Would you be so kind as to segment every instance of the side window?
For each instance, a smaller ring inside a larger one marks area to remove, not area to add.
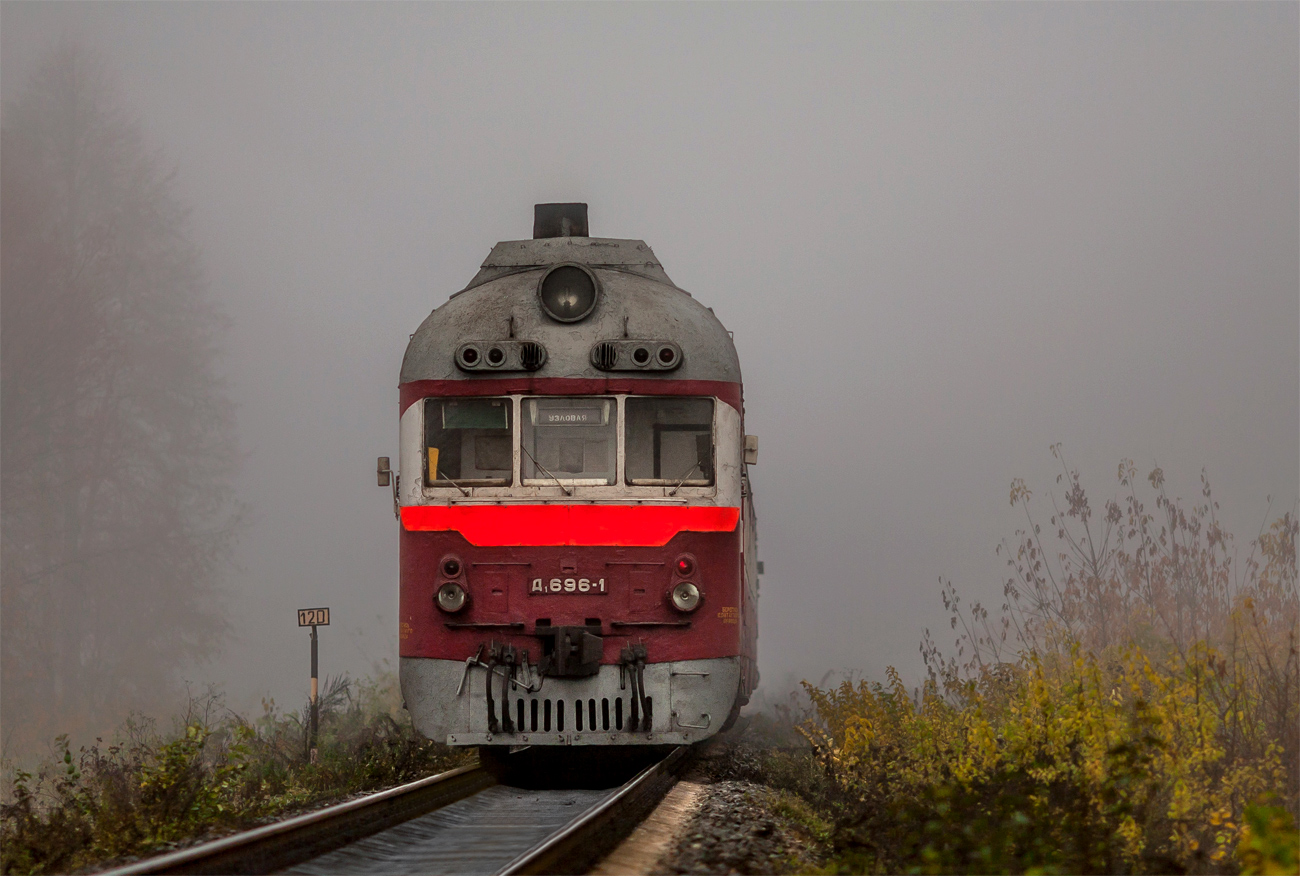
[[[615,399],[602,397],[577,397],[573,398],[524,398],[521,416],[523,423],[521,466],[523,480],[526,485],[544,485],[561,481],[567,484],[592,485],[612,484],[615,480],[617,422]]]
[[[713,400],[709,398],[657,397],[629,397],[626,401],[625,444],[627,481],[634,485],[668,485],[705,486],[714,484],[713,423]]]
[[[513,456],[512,403],[510,398],[483,398],[443,399],[425,399],[425,476],[427,484],[490,485],[508,485],[512,482]]]

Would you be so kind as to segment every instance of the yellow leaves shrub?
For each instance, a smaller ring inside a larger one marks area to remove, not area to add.
[[[942,655],[927,634],[921,648],[931,672],[921,689],[909,693],[892,667],[886,683],[858,681],[823,690],[805,684],[813,715],[802,728],[832,787],[822,804],[836,813],[835,847],[839,866],[850,872],[1297,872],[1296,814],[1300,807],[1300,605],[1297,595],[1297,518],[1290,512],[1273,522],[1241,565],[1217,521],[1208,483],[1203,477],[1204,504],[1189,508],[1165,496],[1162,471],[1147,478],[1157,495],[1151,512],[1139,497],[1135,466],[1127,462],[1118,468],[1126,499],[1106,502],[1104,516],[1096,518],[1077,475],[1062,464],[1068,505],[1051,516],[1058,545],[1046,544],[1029,508],[1030,492],[1021,480],[1012,483],[1011,504],[1023,506],[1029,523],[1016,550],[1004,545],[1011,571],[1002,617],[994,623],[978,602],[965,609],[951,583],[943,588],[963,663]]]
[[[1014,665],[997,667],[999,698],[989,697],[990,679],[977,679],[962,689],[958,698],[946,697],[930,682],[914,697],[893,677],[890,685],[861,681],[825,690],[805,686],[816,717],[801,728],[844,798],[884,804],[874,814],[859,809],[878,837],[882,823],[905,811],[918,834],[899,837],[894,849],[914,848],[934,871],[979,869],[982,861],[996,870],[1021,871],[1034,864],[1043,872],[1217,871],[1234,869],[1246,805],[1280,789],[1282,767],[1276,745],[1249,759],[1231,758],[1224,742],[1223,717],[1205,688],[1218,654],[1201,648],[1183,663],[1154,664],[1143,650],[1133,646],[1108,663],[1079,649],[1066,660],[1046,661],[1031,653]],[[1001,844],[952,842],[953,832],[1003,811],[1027,818],[1021,831],[1002,829]],[[1077,844],[1034,841],[1067,833],[1087,840]],[[874,859],[892,870],[899,861],[887,854]]]

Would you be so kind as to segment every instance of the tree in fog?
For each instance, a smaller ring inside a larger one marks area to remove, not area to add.
[[[2,713],[5,754],[14,754],[59,732],[102,732],[128,710],[165,707],[176,690],[178,669],[213,652],[226,631],[217,587],[238,515],[230,487],[234,459],[233,410],[214,363],[225,320],[208,298],[185,210],[176,197],[173,176],[158,153],[147,147],[140,122],[126,111],[104,61],[83,47],[67,42],[48,55],[0,119],[0,554],[3,670]]]

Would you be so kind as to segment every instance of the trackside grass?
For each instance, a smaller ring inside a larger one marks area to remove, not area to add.
[[[320,732],[315,763],[306,751],[305,714],[283,714],[269,704],[254,722],[221,709],[218,699],[193,703],[175,733],[161,735],[147,722],[127,722],[119,741],[71,751],[65,736],[57,741],[60,757],[33,773],[12,769],[0,815],[0,873],[61,873],[98,868],[119,860],[161,851],[432,774],[464,764],[474,756],[419,738],[398,705],[394,678],[358,683],[345,678],[327,682],[320,706]]]

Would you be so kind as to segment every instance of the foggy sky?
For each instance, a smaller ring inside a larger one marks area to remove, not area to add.
[[[1023,476],[1039,498],[1057,489],[1049,445],[1061,441],[1101,506],[1122,457],[1166,471],[1171,493],[1195,500],[1204,466],[1242,551],[1266,518],[1294,507],[1300,475],[1300,33],[1297,4],[645,5],[5,4],[0,7],[0,89],[11,98],[40,54],[66,33],[106,53],[154,143],[176,167],[214,293],[234,321],[225,364],[238,410],[244,462],[237,490],[252,512],[229,587],[237,637],[220,660],[189,675],[222,682],[237,706],[267,695],[294,707],[306,696],[308,638],[295,627],[294,608],[329,604],[335,623],[321,634],[321,672],[359,674],[396,653],[397,526],[373,472],[376,455],[397,456],[398,370],[409,333],[473,275],[495,241],[530,237],[534,202],[588,201],[593,236],[644,238],[675,282],[712,308],[734,334],[744,371],[747,429],[762,439],[755,479],[763,578],[759,648],[765,691],[836,668],[878,675],[892,662],[914,678],[923,628],[949,642],[937,579],[950,577],[967,596],[999,604],[1004,568],[993,547],[1024,521],[1007,503],[1010,479]]]

